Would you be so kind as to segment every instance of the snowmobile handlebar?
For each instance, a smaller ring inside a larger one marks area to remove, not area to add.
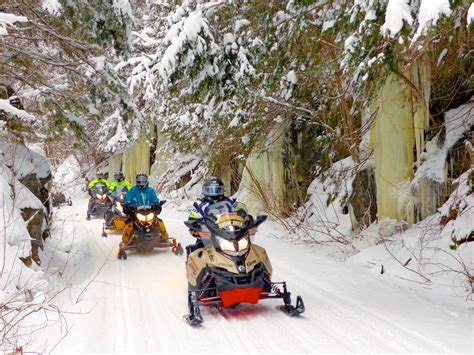
[[[201,231],[202,229],[202,224],[204,224],[211,233],[219,235],[229,239],[233,239],[238,238],[247,234],[250,230],[255,229],[261,224],[267,220],[268,216],[261,214],[254,218],[249,214],[246,215],[245,220],[243,227],[238,229],[234,231],[227,231],[220,228],[218,226],[216,223],[216,216],[212,215],[206,215],[197,203],[192,204],[196,210],[204,217],[202,220],[189,220],[184,222],[187,227],[192,230]]]
[[[131,214],[138,211],[143,210],[151,210],[155,211],[158,216],[160,214],[162,210],[162,206],[166,203],[166,200],[160,200],[159,202],[151,205],[135,205],[131,203],[127,203],[123,205],[123,210],[125,214]]]

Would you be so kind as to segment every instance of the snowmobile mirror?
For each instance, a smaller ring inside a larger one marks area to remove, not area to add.
[[[202,215],[204,215],[203,211],[201,209],[197,203],[198,202],[194,202],[193,205],[194,208]]]
[[[268,216],[266,215],[260,214],[259,216],[258,214],[254,223],[254,227],[257,227],[258,226],[267,220]]]
[[[200,228],[198,221],[194,220],[186,220],[188,221],[184,221],[184,223],[188,228],[192,229],[199,230]]]
[[[160,200],[159,204],[158,202],[159,207],[163,206],[167,201],[168,200]]]

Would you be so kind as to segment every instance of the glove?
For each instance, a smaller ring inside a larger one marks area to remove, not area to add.
[[[156,213],[158,216],[162,211],[162,207],[158,204],[154,204],[153,207],[153,209]]]

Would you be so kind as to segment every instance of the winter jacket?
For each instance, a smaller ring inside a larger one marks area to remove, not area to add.
[[[133,186],[127,193],[124,200],[124,204],[131,204],[135,206],[151,206],[158,203],[160,200],[157,195],[155,190],[151,187],[147,187],[141,190],[138,186]]]
[[[96,184],[100,183],[104,184],[108,189],[109,187],[109,183],[104,179],[95,178],[89,182],[88,187],[89,190],[93,188]]]
[[[129,190],[131,189],[131,184],[129,181],[125,180],[120,181],[116,180],[110,184],[109,189],[111,192],[115,191],[115,189],[119,186],[126,185],[128,191]]]

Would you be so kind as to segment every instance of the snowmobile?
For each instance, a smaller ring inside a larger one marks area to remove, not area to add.
[[[103,217],[105,213],[110,207],[112,203],[109,197],[109,193],[108,189],[105,185],[101,183],[97,183],[90,191],[92,204],[90,208],[88,208],[87,215],[87,220],[91,220],[91,216]]]
[[[128,191],[126,185],[121,185],[114,190],[110,196],[111,204],[109,209],[105,212],[102,236],[107,237],[106,229],[117,230],[117,231],[121,230],[125,227],[126,221],[128,217],[124,212],[123,206],[123,202]]]
[[[52,206],[54,207],[58,207],[62,205],[72,206],[72,200],[70,196],[66,198],[66,196],[61,192],[53,192],[50,197],[52,202]]]
[[[171,247],[172,251],[175,255],[181,255],[184,251],[180,243],[177,242],[175,238],[166,238],[162,232],[163,221],[157,216],[161,211],[162,205],[167,201],[163,200],[154,206],[124,206],[124,212],[131,217],[133,223],[128,223],[124,228],[124,234],[128,232],[126,228],[131,228],[130,235],[127,242],[122,242],[119,244],[118,259],[127,259],[127,255],[126,251],[135,250],[141,252],[149,252],[156,248],[167,248]]]
[[[203,221],[191,220],[185,221],[186,226],[194,233],[198,232],[201,239],[201,244],[186,247],[188,254],[186,264],[188,287],[188,302],[189,314],[184,316],[185,321],[192,326],[196,326],[204,322],[199,306],[215,307],[219,310],[242,303],[256,304],[263,299],[282,299],[284,305],[277,308],[292,316],[303,313],[305,309],[301,296],[297,296],[295,306],[291,302],[291,294],[287,289],[286,282],[271,282],[272,266],[264,248],[251,242],[250,235],[255,233],[257,227],[267,219],[267,215],[260,215],[255,219],[248,215],[243,217],[241,212],[221,211],[217,214],[213,213],[213,205],[208,206],[204,211],[200,211],[199,206],[194,204],[195,208],[205,217]]]

